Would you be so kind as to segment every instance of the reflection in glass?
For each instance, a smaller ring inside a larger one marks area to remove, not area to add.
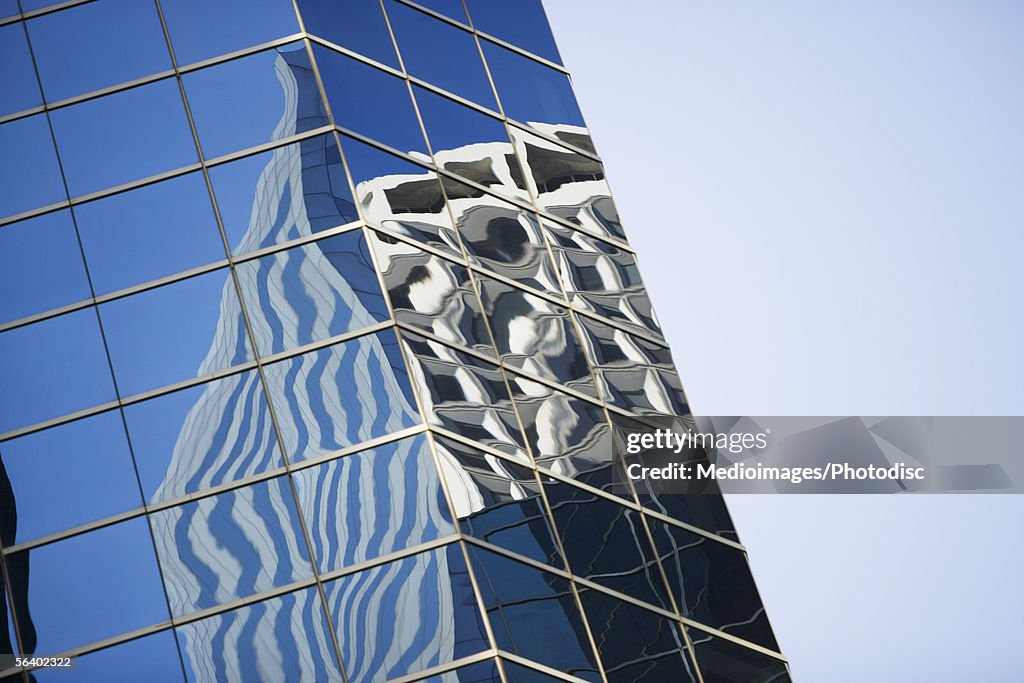
[[[90,298],[91,293],[74,225],[69,210],[60,210],[0,228],[0,323],[8,322]]]
[[[554,677],[536,670],[511,661],[507,659],[503,659],[503,665],[506,676],[505,679],[508,683],[557,683],[563,681],[564,679]]]
[[[173,631],[167,630],[81,656],[77,660],[73,669],[46,668],[33,671],[32,676],[37,683],[94,683],[99,680],[108,683],[133,683],[139,681],[150,683],[181,683],[185,680]]]
[[[0,157],[0,217],[10,216],[66,199],[66,195],[46,114],[37,114],[0,125],[0,148],[5,151]]]
[[[456,543],[379,566],[329,582],[325,586],[329,611],[336,627],[341,654],[350,681],[378,683],[471,655],[490,647],[460,545]]]
[[[378,0],[347,0],[343,6],[333,0],[298,0],[298,6],[307,32],[340,46],[347,48],[397,69],[399,65],[385,18]]]
[[[562,63],[542,5],[541,0],[518,0],[514,3],[496,2],[489,0],[468,0],[469,11],[475,28],[556,63]]]
[[[785,665],[782,661],[732,642],[703,632],[690,627],[687,631],[693,645],[696,660],[705,683],[789,683],[791,679]]]
[[[430,9],[438,13],[455,20],[465,25],[467,24],[467,16],[461,0],[416,0],[417,5]]]
[[[19,111],[41,105],[42,99],[26,37],[22,22],[14,22],[0,27],[0,62],[5,66],[0,72],[0,90],[3,94],[0,104],[0,117]],[[5,16],[0,3],[0,17]],[[17,13],[16,5],[13,13]]]
[[[159,0],[177,62],[184,65],[260,44],[298,32],[298,25],[292,0],[262,0],[256,3],[249,0]]]
[[[416,683],[503,683],[496,660],[489,659],[427,678],[418,679]]]
[[[312,569],[290,485],[285,477],[281,477],[150,514],[154,537],[172,614],[178,616],[256,594],[312,576]]]
[[[328,623],[317,589],[311,588],[287,594],[177,627],[188,683],[219,683],[223,681],[241,681],[259,683],[298,683],[308,681],[339,683],[343,680],[335,656]]]

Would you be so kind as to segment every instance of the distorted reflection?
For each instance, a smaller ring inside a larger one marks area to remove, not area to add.
[[[791,680],[785,664],[779,660],[751,649],[693,628],[688,628],[687,632],[692,643],[695,657],[705,683],[749,683],[753,681],[760,683],[789,683]]]

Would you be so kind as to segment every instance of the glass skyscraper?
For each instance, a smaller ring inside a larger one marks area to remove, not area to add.
[[[611,425],[657,414],[688,414],[687,402],[538,0],[71,0],[0,0],[0,538],[4,587],[1,653],[78,656],[75,668],[6,668],[0,678],[24,681],[313,681],[454,683],[560,681],[749,683],[790,680],[720,495],[664,496],[612,486]]]

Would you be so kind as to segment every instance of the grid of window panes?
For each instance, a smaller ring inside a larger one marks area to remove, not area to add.
[[[610,422],[689,409],[538,0],[98,0],[63,2],[0,0],[0,531],[6,624],[0,651],[32,655],[77,654],[76,669],[0,672],[22,681],[669,681],[736,682],[789,680],[738,540],[720,496],[665,497],[611,489]]]

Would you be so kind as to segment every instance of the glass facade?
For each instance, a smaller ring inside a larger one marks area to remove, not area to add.
[[[410,681],[455,683],[545,681],[746,683],[790,680],[721,496],[665,497],[611,488],[612,421],[688,412],[687,402],[539,0],[296,0],[0,0],[0,506],[5,654],[79,656],[75,669],[7,669],[0,678],[15,681]]]

